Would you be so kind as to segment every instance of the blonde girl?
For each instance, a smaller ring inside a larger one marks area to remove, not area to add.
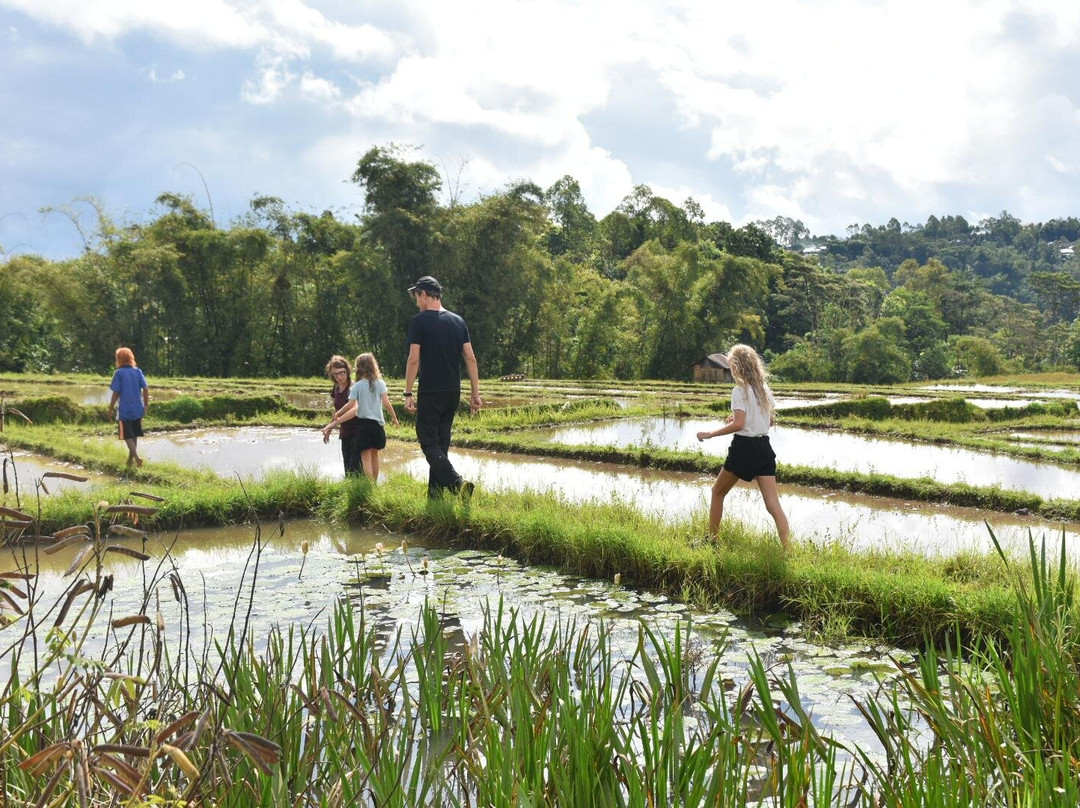
[[[387,388],[374,355],[370,353],[363,353],[355,358],[355,381],[348,393],[349,402],[323,430],[325,436],[344,419],[355,418],[357,425],[357,437],[356,448],[359,452],[363,473],[377,482],[380,470],[379,453],[386,445],[385,423],[383,410],[389,413],[395,426],[400,424],[388,397]]]
[[[769,428],[774,421],[774,400],[767,382],[768,376],[760,356],[749,346],[738,344],[733,347],[727,356],[732,376],[736,384],[732,392],[731,415],[719,430],[697,432],[698,441],[730,434],[734,435],[725,463],[712,487],[709,520],[709,537],[717,538],[726,495],[740,479],[747,481],[756,480],[766,508],[775,522],[781,544],[785,550],[790,549],[788,521],[779,501],[775,475],[777,462],[768,437]]]

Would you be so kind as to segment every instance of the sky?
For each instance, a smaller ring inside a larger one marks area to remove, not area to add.
[[[351,218],[363,212],[363,191],[347,179],[371,147],[401,144],[407,157],[436,165],[444,177],[443,200],[472,201],[524,178],[546,188],[566,174],[576,178],[593,213],[602,218],[641,183],[679,206],[692,196],[710,219],[741,224],[780,215],[802,220],[814,234],[843,234],[850,224],[923,223],[929,215],[961,214],[974,223],[1005,210],[1027,222],[1080,215],[1080,2],[996,0],[825,0],[752,3],[714,0],[0,0],[0,260],[31,252],[55,259],[76,255],[97,229],[92,196],[116,223],[147,221],[160,212],[154,201],[163,191],[189,195],[224,227],[246,212],[254,195],[279,196],[291,209]]]

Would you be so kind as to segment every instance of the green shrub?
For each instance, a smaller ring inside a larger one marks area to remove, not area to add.
[[[204,418],[211,420],[221,420],[228,417],[241,418],[251,418],[266,413],[285,411],[290,413],[293,409],[280,395],[269,395],[245,397],[226,395],[216,395],[202,400]]]
[[[809,415],[838,418],[852,416],[878,421],[894,418],[906,420],[922,420],[955,423],[968,423],[990,420],[987,411],[969,403],[964,398],[938,399],[920,403],[891,405],[886,398],[871,396],[822,405],[789,409],[784,412],[790,415]]]
[[[988,411],[988,418],[993,421],[1006,421],[1019,418],[1043,415],[1061,417],[1075,417],[1080,411],[1075,400],[1055,400],[1051,401],[1034,402],[1022,407],[1008,407],[998,408]]]
[[[154,414],[157,418],[184,423],[191,423],[204,416],[204,405],[202,400],[190,395],[182,395],[175,399],[155,404]]]
[[[945,399],[937,399],[925,402],[893,406],[893,417],[909,420],[924,420],[954,423],[969,423],[989,420],[987,411],[972,404],[961,397]]]
[[[65,396],[57,395],[39,398],[27,399],[13,404],[28,418],[36,424],[63,423],[83,423],[94,419],[99,415],[101,408],[84,408]]]
[[[883,420],[891,417],[893,408],[886,398],[871,396],[826,404],[795,408],[785,410],[783,414],[796,415],[811,415],[827,417],[835,417],[856,416],[874,420]]]

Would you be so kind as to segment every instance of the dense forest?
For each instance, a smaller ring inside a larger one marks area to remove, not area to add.
[[[7,255],[0,267],[0,371],[108,370],[116,346],[130,345],[147,372],[174,375],[236,376],[314,375],[332,354],[372,350],[390,375],[403,372],[405,324],[415,309],[405,290],[419,275],[434,274],[445,287],[444,303],[468,321],[483,376],[519,373],[548,378],[687,378],[693,360],[742,340],[766,352],[773,372],[781,379],[880,383],[1080,366],[1080,260],[1072,256],[1080,224],[1076,217],[1028,225],[1005,213],[972,225],[960,216],[931,217],[923,224],[852,225],[844,237],[812,237],[803,223],[781,217],[736,228],[725,222],[709,222],[693,198],[679,206],[640,186],[600,220],[586,206],[578,183],[568,175],[546,189],[524,180],[467,205],[444,193],[440,171],[397,146],[367,151],[351,176],[363,208],[358,217],[290,211],[277,197],[256,196],[246,214],[225,229],[190,198],[164,192],[149,222],[118,226],[100,209],[91,233],[71,207],[62,208],[83,235],[87,249],[77,258],[55,262],[31,255]]]

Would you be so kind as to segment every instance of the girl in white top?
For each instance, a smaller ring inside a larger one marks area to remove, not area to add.
[[[371,353],[364,353],[356,357],[355,365],[356,381],[349,390],[348,403],[337,412],[333,420],[323,428],[324,437],[328,435],[336,425],[353,417],[358,418],[357,445],[364,474],[374,482],[378,479],[380,469],[379,452],[386,444],[384,409],[389,413],[395,426],[400,424],[388,396],[386,384],[383,379],[376,359]]]
[[[774,403],[763,362],[753,348],[741,344],[733,347],[727,357],[736,386],[732,392],[732,415],[727,418],[724,426],[714,431],[697,432],[698,441],[729,434],[735,434],[723,467],[712,487],[709,522],[709,536],[716,540],[722,519],[724,498],[739,479],[756,481],[767,509],[775,522],[781,544],[785,550],[790,549],[788,521],[779,501],[775,473],[775,456],[768,438],[768,431],[774,419]]]

